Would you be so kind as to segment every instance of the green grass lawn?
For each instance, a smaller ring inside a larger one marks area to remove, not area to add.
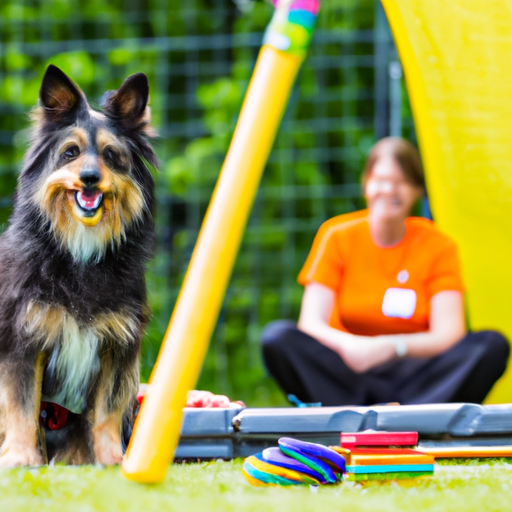
[[[46,467],[37,469],[0,471],[0,512],[42,511],[61,512],[68,511],[79,512],[106,511],[138,512],[167,511],[193,512],[197,511],[214,512],[240,511],[277,512],[309,510],[355,512],[362,511],[506,511],[512,509],[512,459],[493,459],[452,462],[437,464],[434,477],[398,483],[394,482],[372,483],[364,485],[344,482],[340,485],[319,487],[316,492],[308,487],[281,488],[273,487],[259,488],[250,486],[241,474],[241,461],[192,464],[177,464],[170,467],[165,482],[157,486],[139,485],[123,479],[119,468],[81,467]]]

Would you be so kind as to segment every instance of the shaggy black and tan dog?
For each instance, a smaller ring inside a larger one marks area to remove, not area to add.
[[[44,442],[40,435],[39,418],[41,400],[56,403],[73,412],[65,428],[54,433],[48,457],[71,463],[117,464],[122,460],[121,431],[123,416],[131,411],[139,383],[139,352],[142,333],[148,318],[144,277],[144,266],[151,254],[153,242],[154,183],[148,167],[157,165],[157,159],[149,143],[148,82],[144,74],[130,75],[118,90],[107,94],[101,111],[92,110],[81,90],[58,68],[49,65],[40,88],[40,105],[35,109],[32,139],[19,179],[10,223],[0,241],[0,468],[45,463]]]

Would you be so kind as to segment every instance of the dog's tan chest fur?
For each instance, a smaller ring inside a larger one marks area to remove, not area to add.
[[[99,351],[111,344],[124,344],[135,336],[139,328],[138,323],[127,311],[100,313],[86,323],[77,321],[63,306],[55,306],[38,302],[29,302],[23,320],[23,329],[35,341],[43,343],[43,349],[48,355],[47,372],[54,377],[59,384],[55,394],[51,396],[43,396],[43,399],[57,403],[76,413],[82,412],[85,406],[88,390],[99,370]]]

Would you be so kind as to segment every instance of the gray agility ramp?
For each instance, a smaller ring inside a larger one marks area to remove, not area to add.
[[[270,446],[276,446],[278,437],[289,436],[308,441],[329,445],[339,444],[340,432],[355,432],[369,429],[389,431],[415,431],[419,433],[420,445],[431,446],[458,445],[483,445],[512,444],[512,404],[483,406],[477,404],[458,403],[454,404],[438,404],[399,406],[292,408],[200,409],[185,408],[180,442],[174,457],[185,459],[201,459],[246,457]]]

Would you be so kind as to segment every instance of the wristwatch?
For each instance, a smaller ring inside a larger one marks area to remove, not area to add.
[[[394,345],[397,357],[402,358],[406,356],[408,351],[407,344],[403,339],[399,338],[394,340]]]

